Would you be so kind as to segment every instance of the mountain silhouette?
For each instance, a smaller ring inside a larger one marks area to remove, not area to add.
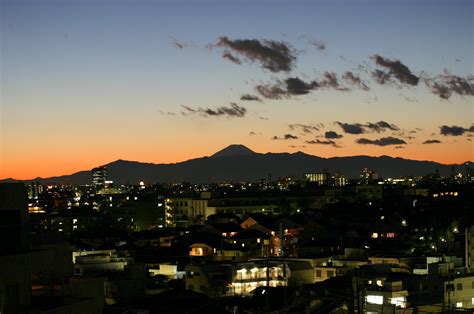
[[[328,171],[332,173],[339,172],[350,178],[357,178],[363,168],[368,168],[378,173],[380,177],[421,176],[439,171],[441,175],[446,176],[450,175],[452,171],[463,172],[464,164],[447,165],[429,161],[421,161],[385,156],[378,157],[362,156],[356,156],[325,158],[309,155],[303,152],[289,153],[257,153],[242,145],[231,145],[208,157],[198,158],[171,164],[161,164],[145,163],[134,161],[119,160],[106,164],[109,179],[118,184],[136,184],[141,181],[147,183],[158,183],[188,182],[197,183],[255,181],[270,175],[274,178],[289,176],[302,179],[305,173]],[[23,182],[38,181],[44,183],[55,183],[59,184],[68,183],[78,185],[91,184],[91,170],[85,170],[73,174],[56,177],[31,179]],[[1,181],[6,182],[19,181],[10,178]]]

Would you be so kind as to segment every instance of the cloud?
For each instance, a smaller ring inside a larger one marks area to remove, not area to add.
[[[322,51],[326,49],[326,43],[322,42],[324,41],[312,41],[311,44],[319,50]]]
[[[335,141],[331,140],[322,140],[317,139],[313,140],[306,141],[306,143],[311,144],[329,145],[331,145],[338,148],[340,147]]]
[[[426,140],[421,144],[437,144],[442,143],[441,141],[437,140]]]
[[[422,81],[431,89],[432,93],[438,96],[442,99],[448,99],[454,94],[462,96],[474,96],[474,83],[473,85],[474,78],[470,76],[465,78],[448,73],[444,73],[446,74],[439,75],[433,78],[426,78]]]
[[[247,109],[235,103],[231,103],[230,106],[222,106],[214,109],[208,108],[200,108],[194,109],[190,107],[182,105],[182,108],[186,111],[182,112],[183,115],[194,114],[198,114],[204,117],[215,116],[241,117],[245,116],[247,112]]]
[[[226,48],[252,62],[259,62],[263,68],[270,70],[272,72],[279,72],[281,71],[286,72],[291,71],[294,65],[294,61],[296,60],[292,47],[287,43],[270,40],[243,39],[232,40],[224,36],[219,38],[218,43],[212,46]]]
[[[289,124],[289,129],[293,131],[294,130],[299,130],[304,133],[307,134],[312,134],[314,130],[315,131],[319,131],[319,127],[314,125],[304,124]]]
[[[317,83],[320,87],[330,88],[335,89],[341,91],[347,91],[350,89],[349,88],[341,86],[336,74],[337,73],[325,71],[323,75],[323,79],[321,80]]]
[[[265,98],[270,99],[278,99],[289,98],[289,93],[277,85],[265,84],[267,85],[258,85],[254,88],[259,94]]]
[[[293,140],[298,139],[298,136],[296,136],[292,134],[284,134],[284,136],[282,137],[274,136],[273,135],[272,140]]]
[[[258,96],[247,94],[245,94],[240,97],[240,100],[245,101],[257,101],[261,102],[262,101]]]
[[[312,90],[318,87],[318,83],[315,81],[309,82],[309,83],[302,80],[297,77],[290,77],[282,81],[278,80],[277,82],[273,84],[257,85],[255,88],[258,93],[262,96],[269,99],[278,99],[289,98],[293,96],[299,95],[303,95],[307,94]]]
[[[363,126],[368,129],[372,130],[378,133],[379,133],[386,130],[386,129],[394,131],[398,131],[400,130],[396,125],[387,123],[388,122],[382,121],[378,121],[380,122],[373,123],[367,122],[367,124]]]
[[[287,93],[291,95],[300,95],[307,94],[313,89],[318,87],[318,83],[314,81],[309,83],[307,83],[303,81],[297,77],[290,77],[285,80],[286,88]]]
[[[379,133],[387,130],[396,131],[400,131],[399,127],[394,124],[391,124],[385,121],[379,121],[374,123],[368,122],[366,124],[356,123],[345,123],[337,121],[335,123],[340,126],[345,133],[352,134],[360,134],[372,132],[376,132]]]
[[[336,121],[335,123],[340,126],[345,133],[352,134],[361,134],[365,133],[365,131],[362,124],[358,123],[353,124],[338,122],[340,121]]]
[[[397,145],[408,144],[402,139],[401,139],[393,137],[383,137],[385,138],[375,139],[377,140],[372,140],[365,138],[360,138],[355,141],[356,143],[366,145],[389,146],[387,145]]]
[[[171,44],[172,44],[174,48],[181,49],[188,47],[188,44],[186,43],[177,41],[175,38],[171,37]]]
[[[370,89],[366,83],[362,81],[362,79],[358,76],[356,76],[353,72],[347,71],[343,74],[342,79],[352,84],[353,85],[357,86],[361,89],[365,91],[369,91]]]
[[[325,138],[328,139],[338,139],[343,137],[344,136],[333,131],[328,131],[326,132],[325,133]]]
[[[256,132],[251,131],[250,133],[249,131],[249,136],[253,136],[256,135]]]
[[[394,77],[401,83],[410,85],[414,86],[418,85],[419,77],[415,76],[406,65],[402,64],[399,60],[391,60],[383,57],[377,54],[370,57],[377,65],[382,67],[388,70],[388,72],[382,72],[390,77]]]
[[[157,111],[162,115],[176,116],[176,113],[168,111],[169,112],[165,112],[161,110]]]
[[[377,69],[371,72],[371,74],[372,78],[378,83],[382,85],[384,85],[387,83],[394,83],[394,82],[389,74],[383,71]]]
[[[474,132],[474,125],[472,125],[469,129],[459,126],[450,126],[444,125],[440,127],[440,134],[446,136],[460,136],[467,132]]]
[[[241,64],[241,60],[236,57],[229,52],[230,51],[225,50],[222,55],[223,58],[227,59],[232,62],[236,64]]]

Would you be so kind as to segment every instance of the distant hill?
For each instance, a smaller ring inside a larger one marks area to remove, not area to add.
[[[257,153],[242,145],[231,145],[209,157],[204,157],[173,164],[155,164],[132,161],[118,160],[105,165],[107,167],[110,180],[122,184],[137,184],[140,180],[147,183],[164,182],[187,182],[198,183],[253,181],[271,176],[275,178],[286,176],[293,176],[301,179],[306,172],[319,172],[325,169],[331,173],[338,172],[345,174],[349,178],[357,178],[362,169],[366,167],[377,172],[381,177],[395,177],[405,175],[419,176],[433,173],[437,170],[444,176],[450,175],[452,170],[464,172],[464,164],[457,165],[447,165],[429,161],[420,161],[384,156],[379,157],[359,156],[323,158],[306,154],[302,152],[292,153]],[[47,178],[36,178],[24,182],[39,181],[45,183],[69,183],[79,185],[91,183],[91,173],[89,169],[69,175]],[[13,182],[18,180],[10,179],[5,179],[0,182]]]

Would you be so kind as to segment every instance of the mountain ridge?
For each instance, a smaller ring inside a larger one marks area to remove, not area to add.
[[[286,176],[294,176],[301,179],[305,172],[319,172],[325,169],[332,173],[341,172],[349,178],[355,178],[359,176],[361,170],[366,167],[377,172],[383,177],[394,177],[404,175],[424,175],[438,171],[443,175],[449,175],[453,167],[455,171],[464,171],[463,166],[467,163],[457,164],[443,164],[432,161],[421,161],[383,155],[378,157],[364,155],[335,157],[328,158],[311,155],[300,151],[293,153],[258,153],[240,144],[232,144],[210,156],[199,157],[175,163],[159,164],[119,159],[104,165],[108,168],[109,179],[119,184],[135,184],[140,181],[144,181],[148,183],[163,182],[169,183],[178,182],[208,183],[226,181],[253,181],[263,178],[267,178],[270,173],[275,178]],[[10,178],[0,180],[0,182],[27,182],[38,181],[44,183],[58,183],[87,184],[91,182],[91,170],[83,170],[71,174],[44,178],[38,178],[26,180],[17,180]]]

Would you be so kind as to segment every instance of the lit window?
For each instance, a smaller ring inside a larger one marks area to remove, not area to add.
[[[382,305],[383,303],[383,296],[371,295],[367,295],[366,299],[367,303],[373,304],[377,304]]]
[[[461,308],[463,306],[462,302],[456,302],[456,306],[457,308]]]

